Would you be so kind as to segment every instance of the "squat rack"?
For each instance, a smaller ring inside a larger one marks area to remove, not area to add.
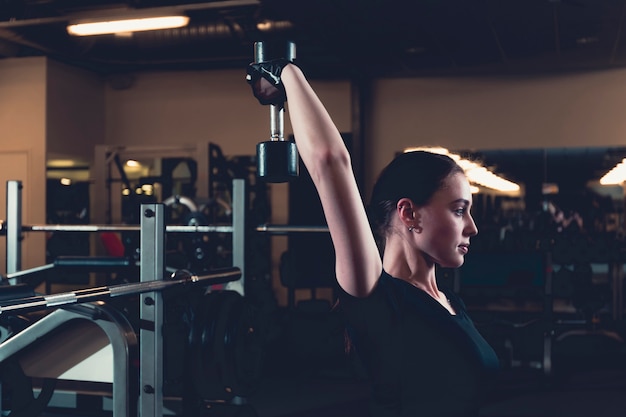
[[[98,232],[107,231],[112,232],[141,231],[141,225],[109,225],[103,224],[81,225],[22,225],[22,208],[21,181],[7,181],[6,197],[7,205],[7,221],[0,221],[0,234],[6,233],[6,266],[7,278],[11,284],[17,284],[20,276],[47,269],[53,268],[55,264],[49,264],[22,271],[21,266],[21,239],[23,232]],[[232,289],[243,295],[244,289],[245,235],[246,231],[245,214],[245,183],[243,179],[233,179],[232,221],[231,225],[194,225],[190,226],[178,225],[165,225],[165,232],[172,233],[232,233],[232,264],[242,270],[242,279],[228,284],[226,289]],[[142,208],[142,221],[144,216]]]
[[[79,319],[96,324],[106,335],[113,350],[113,417],[131,417],[132,399],[129,394],[131,386],[129,353],[138,343],[140,361],[137,415],[145,417],[161,417],[163,413],[163,300],[160,292],[166,269],[165,262],[165,232],[231,232],[233,236],[233,269],[203,277],[191,276],[175,282],[193,282],[211,280],[215,283],[227,283],[225,288],[244,294],[245,226],[245,188],[243,180],[235,179],[233,183],[233,217],[231,226],[165,226],[164,204],[141,204],[141,222],[139,226],[81,225],[49,225],[27,226],[21,224],[21,194],[22,186],[20,181],[7,181],[7,221],[1,225],[0,230],[7,233],[7,277],[11,285],[17,284],[21,276],[53,267],[53,263],[21,272],[21,251],[20,244],[22,231],[66,231],[83,232],[136,230],[140,232],[140,284],[134,288],[115,286],[108,288],[104,291],[100,288],[90,292],[85,290],[36,298],[39,308],[49,308],[62,306],[0,344],[0,363],[68,321]],[[119,312],[97,303],[81,304],[94,299],[132,293],[141,293],[139,340],[125,317]],[[66,304],[80,304],[75,306],[63,306]],[[0,396],[0,411],[2,406]]]

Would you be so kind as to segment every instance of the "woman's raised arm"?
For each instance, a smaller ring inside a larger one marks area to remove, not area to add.
[[[319,195],[328,225],[336,256],[336,274],[339,285],[348,293],[358,297],[367,296],[376,283],[382,269],[382,262],[367,217],[351,164],[351,159],[340,134],[327,111],[298,66],[289,64],[284,67],[281,75],[287,98],[288,112],[299,154],[308,170]]]

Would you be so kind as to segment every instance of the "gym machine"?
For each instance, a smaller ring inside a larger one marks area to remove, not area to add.
[[[82,258],[75,258],[75,262],[70,258],[61,259],[53,263],[26,270],[21,270],[21,237],[24,232],[83,232],[87,233],[102,232],[138,232],[142,229],[137,225],[110,225],[102,224],[80,225],[23,225],[21,217],[22,198],[21,193],[22,186],[20,181],[7,181],[7,217],[5,221],[0,221],[0,234],[6,235],[6,277],[12,285],[18,283],[20,278],[29,274],[62,266],[72,267],[72,262],[94,266],[100,261],[112,267],[120,266],[121,259],[102,258],[91,262]],[[243,272],[245,251],[245,185],[243,180],[233,179],[233,202],[232,225],[164,225],[166,233],[231,233],[233,245],[233,265],[237,265]],[[244,291],[243,279],[228,284],[227,288],[238,292],[243,295]]]
[[[110,379],[112,386],[112,409],[114,417],[163,415],[163,334],[164,316],[163,290],[199,283],[205,286],[225,284],[224,292],[239,300],[243,294],[244,231],[244,191],[243,180],[233,180],[234,201],[232,226],[165,226],[163,204],[146,204],[141,206],[141,224],[137,226],[80,225],[76,226],[47,225],[27,226],[21,224],[21,184],[15,180],[7,182],[7,221],[2,223],[0,231],[7,234],[7,279],[9,287],[18,288],[20,280],[30,273],[55,268],[55,263],[20,272],[20,238],[23,231],[77,231],[86,232],[132,230],[140,232],[140,282],[88,289],[49,295],[32,295],[5,300],[0,303],[0,317],[30,311],[55,309],[32,324],[2,340],[0,344],[0,364],[24,350],[33,351],[32,346],[39,340],[50,340],[48,336],[68,328],[67,324],[72,323],[75,346],[82,345],[77,358],[67,358],[68,343],[58,343],[34,349],[31,371],[47,360],[53,360],[42,377],[55,378],[76,370],[78,362],[93,354],[102,352],[104,346],[110,346],[110,356],[113,363]],[[176,271],[169,279],[165,278],[164,248],[165,232],[233,232],[233,267],[198,276],[185,271]],[[128,319],[116,309],[103,302],[108,299],[140,293],[140,325],[138,337]],[[131,359],[135,350],[139,350],[139,383],[136,388]],[[78,259],[73,263],[83,265],[91,262]],[[210,325],[205,316],[204,322],[196,326]],[[99,264],[98,259],[91,264]]]

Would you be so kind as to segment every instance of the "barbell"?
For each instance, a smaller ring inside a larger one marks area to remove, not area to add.
[[[111,298],[155,291],[161,291],[179,285],[201,282],[208,285],[216,285],[238,280],[241,276],[241,269],[234,267],[217,269],[206,275],[195,275],[185,270],[179,270],[175,272],[167,279],[120,284],[116,285],[95,287],[48,295],[38,295],[0,301],[0,314],[17,313],[47,309],[66,305],[96,301],[101,301]]]
[[[262,372],[264,341],[264,317],[256,311],[255,307],[236,291],[226,290],[214,290],[206,293],[186,292],[187,285],[199,283],[210,285],[221,284],[239,279],[242,272],[237,268],[222,268],[205,275],[195,275],[185,270],[176,271],[168,279],[91,288],[49,295],[31,295],[13,291],[21,286],[0,287],[0,291],[6,289],[19,297],[0,301],[0,317],[3,324],[12,323],[13,318],[19,319],[21,313],[58,307],[73,304],[107,300],[112,298],[173,288],[181,288],[168,294],[168,319],[164,324],[165,361],[164,388],[184,396],[190,395],[201,400],[230,400],[236,397],[248,397],[258,386]],[[181,298],[181,290],[188,294]],[[189,384],[186,389],[180,384]]]
[[[140,225],[113,225],[97,224],[75,225],[53,224],[36,224],[34,225],[22,225],[21,230],[27,232],[120,232],[126,232],[141,231]],[[229,233],[233,231],[233,225],[166,225],[166,232],[179,233]],[[5,220],[0,220],[0,235],[6,235],[9,227]]]
[[[140,226],[130,225],[100,225],[96,224],[84,225],[42,224],[37,224],[33,225],[22,225],[21,230],[27,232],[127,232],[140,231]],[[263,233],[277,234],[296,233],[313,233],[328,232],[328,227],[317,225],[291,225],[269,224],[263,224],[255,227],[255,231]],[[177,233],[229,233],[233,231],[233,226],[229,225],[166,225],[166,232]],[[6,220],[0,220],[0,235],[6,235],[8,228]]]

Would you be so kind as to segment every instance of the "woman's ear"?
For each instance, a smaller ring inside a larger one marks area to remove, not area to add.
[[[397,203],[397,213],[400,219],[407,228],[415,227],[417,219],[417,208],[412,201],[408,198],[401,198]]]

